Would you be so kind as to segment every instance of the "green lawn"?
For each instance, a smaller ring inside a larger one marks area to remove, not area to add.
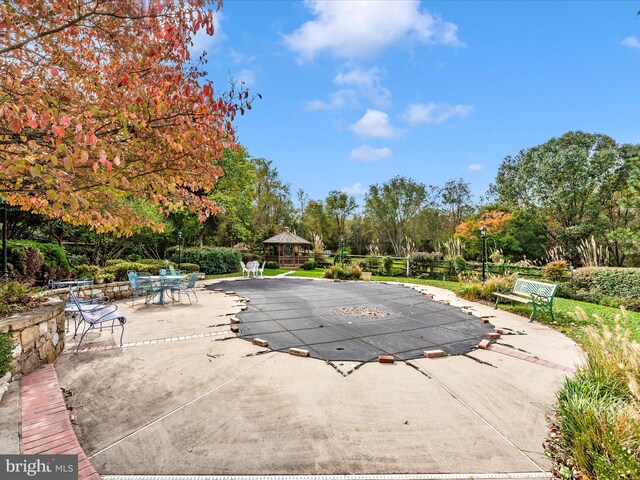
[[[206,275],[205,278],[206,280],[213,279],[233,277],[237,277],[242,276],[242,271],[241,270],[232,273],[212,275]],[[264,272],[264,276],[273,276],[289,271],[282,269],[269,269],[265,268]]]

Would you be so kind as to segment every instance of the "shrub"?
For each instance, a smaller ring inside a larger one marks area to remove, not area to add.
[[[115,275],[115,281],[128,281],[128,271],[132,270],[138,272],[138,274],[148,275],[157,274],[157,267],[150,265],[140,263],[124,261],[115,265],[111,265],[102,269],[106,273],[111,273]]]
[[[34,308],[40,304],[41,299],[37,297],[33,289],[28,284],[14,281],[8,281],[10,282],[0,283],[0,316],[4,316]]]
[[[410,276],[416,276],[424,274],[430,274],[437,262],[441,261],[444,258],[440,252],[433,252],[429,253],[423,252],[417,252],[409,256]]]
[[[101,271],[100,267],[93,265],[88,265],[82,264],[84,265],[77,265],[72,269],[72,273],[76,278],[81,279],[92,279]],[[125,262],[121,260],[120,262]]]
[[[261,260],[260,256],[257,255],[252,253],[242,253],[242,260],[245,264],[251,261],[259,261]]]
[[[560,282],[568,271],[568,265],[566,261],[554,261],[546,264],[543,268],[543,276],[548,279],[555,282]]]
[[[463,273],[469,269],[469,265],[467,261],[461,256],[456,256],[449,260],[450,269],[452,274],[457,276]]]
[[[316,268],[316,265],[315,261],[307,261],[302,265],[302,269],[305,270],[312,270]]]
[[[380,258],[376,257],[368,257],[365,259],[366,267],[367,271],[374,272],[378,272],[380,268],[381,262]]]
[[[382,267],[381,274],[384,275],[388,275],[388,276],[392,275],[393,265],[393,258],[389,256],[385,256],[382,260]]]
[[[128,261],[132,261],[133,260],[117,259],[110,259],[105,261],[105,266],[110,266],[114,265]],[[83,262],[86,263],[90,263],[88,262]]]
[[[630,340],[630,331],[622,326],[621,317],[627,322],[625,311],[616,317],[614,329],[610,329],[596,317],[599,327],[587,326],[587,340],[585,345],[586,363],[579,367],[575,377],[566,377],[563,385],[557,394],[554,423],[545,446],[546,453],[552,459],[556,471],[564,473],[564,478],[621,479],[640,478],[640,413],[638,407],[640,399],[640,345]],[[588,322],[585,310],[577,309],[571,316],[580,321]]]
[[[11,369],[12,359],[12,355],[13,343],[8,335],[4,334],[0,334],[0,377],[4,376]]]
[[[183,272],[187,273],[198,272],[200,267],[196,264],[190,263],[181,263],[180,266],[180,270]],[[174,266],[177,268],[177,265]]]
[[[17,278],[32,284],[37,283],[43,284],[50,279],[57,280],[68,276],[70,268],[65,252],[62,248],[56,245],[47,243],[42,243],[26,240],[12,240],[7,243],[7,248],[8,262],[11,266],[12,274]]]
[[[512,288],[515,280],[511,277],[495,277],[493,276],[486,279],[484,283],[480,281],[473,281],[463,284],[460,292],[460,296],[466,299],[474,301],[480,300],[493,301],[495,300],[493,293],[497,291]]]
[[[317,263],[325,262],[325,257],[323,252],[318,250],[314,250],[313,253],[313,260]]]
[[[362,269],[357,266],[350,266],[342,267],[338,265],[333,265],[324,271],[324,278],[334,279],[355,280],[360,280],[362,277]]]
[[[278,269],[279,267],[278,263],[275,261],[268,261],[265,266],[265,268],[270,269]]]
[[[640,298],[640,268],[593,267],[588,267],[575,270],[573,280],[573,286],[576,291],[582,290],[591,294],[598,294],[603,296],[627,298]]]
[[[219,274],[232,273],[238,271],[241,258],[240,251],[235,249],[219,247],[189,247],[182,249],[181,255],[181,259],[187,263],[197,264],[200,266],[200,270],[207,274]],[[178,259],[178,255],[175,251],[170,258],[175,263]]]

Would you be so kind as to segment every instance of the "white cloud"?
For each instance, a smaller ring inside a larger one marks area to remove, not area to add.
[[[632,48],[640,49],[640,39],[634,35],[622,39],[624,40],[621,41],[621,45],[626,46]]]
[[[349,71],[338,73],[334,79],[334,84],[352,86],[356,88],[363,97],[378,105],[385,106],[389,104],[391,96],[391,92],[387,88],[382,86],[381,77],[379,69],[375,67],[365,71],[357,67]]]
[[[192,39],[193,44],[189,49],[192,58],[196,58],[206,51],[209,55],[215,45],[224,41],[227,37],[222,28],[222,21],[224,18],[222,12],[213,12],[214,31],[214,35],[208,35],[205,28],[198,30]]]
[[[352,150],[349,159],[362,162],[375,162],[386,159],[391,158],[393,154],[391,150],[386,147],[378,148],[374,148],[368,145],[364,145]]]
[[[363,117],[355,123],[351,125],[350,129],[354,132],[364,137],[388,138],[394,138],[400,136],[403,132],[392,125],[389,120],[389,116],[384,112],[377,110],[367,109],[367,110]]]
[[[410,104],[402,119],[411,124],[440,124],[453,117],[464,118],[472,111],[473,105],[450,105],[445,103],[437,104],[432,102],[427,104]]]
[[[255,71],[248,69],[244,69],[239,72],[231,75],[233,79],[238,82],[243,82],[245,86],[250,86],[254,84],[256,80],[256,75]]]
[[[340,190],[344,193],[349,194],[347,195],[360,196],[365,195],[367,192],[358,181],[356,183],[349,187],[344,187]]]
[[[309,111],[322,110],[333,110],[342,108],[348,104],[355,104],[355,99],[356,95],[354,91],[350,89],[335,91],[331,94],[328,102],[318,99],[310,101],[305,104],[305,110]]]
[[[457,37],[457,26],[432,15],[426,10],[420,10],[420,0],[399,1],[395,0],[385,1],[356,0],[340,1],[306,0],[306,5],[315,17],[290,34],[284,36],[284,43],[303,60],[312,60],[318,53],[325,52],[339,58],[356,58],[374,55],[388,46],[402,42],[416,41],[427,44],[440,44],[454,46],[463,45]]]
[[[237,51],[234,49],[230,49],[229,54],[232,60],[236,65],[243,64],[248,64],[254,62],[256,58],[254,55],[247,55]]]
[[[469,165],[468,164],[467,170],[470,172],[479,172],[484,170],[486,165],[477,163],[473,163]]]

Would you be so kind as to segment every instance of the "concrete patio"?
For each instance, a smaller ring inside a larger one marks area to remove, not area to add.
[[[197,303],[160,306],[119,302],[119,308],[127,318],[123,349],[116,346],[120,330],[88,333],[80,355],[63,354],[54,365],[62,387],[73,394],[66,399],[72,408],[79,442],[101,475],[174,475],[197,474],[258,475],[275,474],[375,474],[430,473],[464,474],[537,472],[542,479],[549,466],[541,447],[547,433],[546,415],[566,370],[580,360],[580,350],[568,337],[536,323],[528,324],[525,318],[456,298],[452,292],[431,287],[415,287],[453,305],[472,309],[475,315],[490,315],[493,326],[523,333],[504,336],[489,350],[474,350],[468,355],[429,359],[425,358],[392,364],[367,363],[345,376],[354,365],[293,356],[259,347],[230,333],[230,321],[245,305],[239,297],[202,288],[215,282],[199,282]],[[242,282],[278,282],[278,279],[251,279]],[[75,347],[70,338],[67,349]]]

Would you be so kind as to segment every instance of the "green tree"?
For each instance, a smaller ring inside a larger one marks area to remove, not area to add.
[[[372,221],[381,240],[389,245],[396,255],[402,255],[410,231],[410,227],[417,215],[426,204],[428,197],[427,189],[425,185],[408,178],[397,175],[382,185],[375,184],[370,186],[365,199],[365,213]]]
[[[324,201],[326,215],[329,220],[330,234],[330,243],[336,245],[339,241],[340,237],[344,237],[347,232],[347,220],[357,208],[357,204],[355,198],[337,190],[331,190]]]
[[[454,228],[461,222],[464,216],[470,214],[473,209],[471,189],[469,184],[461,178],[457,180],[448,180],[439,192],[442,203],[448,212],[451,227]]]
[[[256,168],[255,194],[253,204],[252,223],[254,227],[253,234],[254,242],[258,242],[267,238],[275,233],[279,229],[293,226],[294,208],[291,198],[291,190],[290,185],[281,179],[276,168],[272,166],[272,161],[259,158],[254,160]]]
[[[607,213],[615,209],[616,196],[628,188],[629,169],[638,160],[638,146],[620,146],[607,135],[578,132],[569,132],[558,138],[554,138],[543,144],[521,152],[513,157],[509,156],[503,161],[492,189],[501,203],[530,212],[544,227],[547,234],[553,242],[561,245],[572,261],[578,261],[577,246],[580,241],[594,235],[602,241],[611,227],[610,222],[606,221]]]

